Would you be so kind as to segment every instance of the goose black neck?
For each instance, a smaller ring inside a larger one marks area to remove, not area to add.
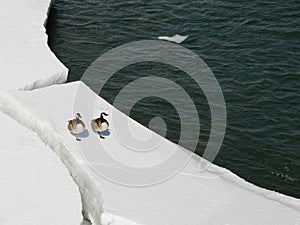
[[[100,115],[100,119],[103,119],[103,114],[105,113],[101,113]]]
[[[103,111],[100,115],[100,118],[103,118],[103,115],[106,116],[108,115],[104,112]]]

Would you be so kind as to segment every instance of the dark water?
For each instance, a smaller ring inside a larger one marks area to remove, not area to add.
[[[226,1],[147,1],[135,0],[126,2],[113,0],[109,1],[55,0],[52,8],[47,26],[50,46],[57,56],[70,70],[69,81],[79,80],[85,70],[93,60],[114,47],[137,40],[154,39],[159,36],[186,34],[191,35],[182,45],[200,56],[212,70],[222,88],[226,102],[228,119],[226,134],[222,148],[214,163],[229,169],[250,182],[266,188],[300,198],[300,26],[300,1]],[[201,133],[196,152],[201,155],[207,142],[210,128],[210,114],[206,98],[193,81],[183,72],[168,66],[157,63],[141,63],[126,67],[113,76],[106,88],[100,94],[111,103],[119,91],[129,82],[142,76],[158,75],[173,80],[185,88],[197,106],[201,123]],[[152,116],[159,116],[165,119],[168,127],[167,138],[177,143],[180,133],[180,119],[174,107],[163,99],[153,98],[146,98],[136,104],[130,116],[147,126]]]

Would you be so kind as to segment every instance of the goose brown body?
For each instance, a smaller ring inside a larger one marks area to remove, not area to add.
[[[104,121],[104,122],[100,120],[102,119],[98,118],[93,120],[92,121],[92,126],[95,131],[100,132],[107,130],[109,128],[109,124],[108,121]]]
[[[85,126],[84,122],[80,119],[81,117],[79,113],[77,113],[76,118],[68,121],[68,123],[67,127],[70,132],[71,133],[75,135],[76,136],[76,140],[81,140],[79,139],[78,139],[76,135],[81,133],[85,130]]]
[[[104,119],[103,115],[108,116],[108,114],[107,114],[103,112],[104,113],[101,113],[99,118],[94,119],[91,121],[91,125],[94,130],[99,133],[100,137],[103,138],[100,133],[108,129],[109,127],[109,122],[105,119]]]

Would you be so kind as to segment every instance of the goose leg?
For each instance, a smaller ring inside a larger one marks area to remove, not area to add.
[[[101,135],[101,132],[98,132],[100,138],[103,139],[105,138]]]
[[[75,138],[76,136],[76,141],[80,141],[82,140],[78,138],[76,134]]]

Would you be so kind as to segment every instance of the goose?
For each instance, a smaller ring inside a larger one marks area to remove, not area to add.
[[[76,117],[77,118],[68,121],[68,127],[67,125],[69,132],[70,130],[70,133],[75,135],[77,141],[81,141],[82,140],[78,138],[77,135],[78,134],[82,133],[85,129],[85,125],[83,121],[80,119],[82,118],[79,112],[78,114],[77,112]]]
[[[99,134],[100,138],[104,139],[105,138],[101,135],[101,131],[102,132],[108,129],[109,127],[109,123],[106,119],[105,120],[103,116],[108,116],[108,114],[104,112],[103,111],[100,115],[100,117],[92,120],[91,123],[92,128]]]

